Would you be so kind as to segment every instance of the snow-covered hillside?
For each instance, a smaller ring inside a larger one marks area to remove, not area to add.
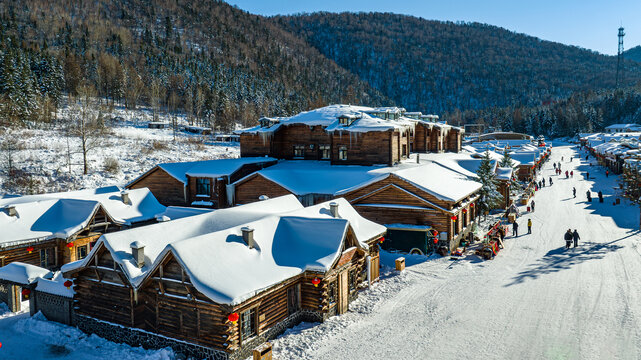
[[[109,135],[102,137],[101,146],[88,153],[89,171],[88,175],[83,175],[82,154],[80,150],[80,140],[76,137],[67,137],[62,126],[51,129],[23,129],[7,130],[0,135],[2,139],[14,139],[18,141],[17,150],[12,153],[13,167],[24,171],[31,176],[33,189],[28,189],[29,183],[18,186],[3,186],[7,180],[7,163],[9,155],[7,151],[0,151],[0,193],[53,192],[112,185],[122,186],[134,179],[158,163],[239,157],[239,143],[213,143],[211,136],[204,136],[182,132],[176,132],[176,141],[172,129],[150,129],[146,127],[152,116],[147,109],[133,111],[116,108],[110,117],[119,118],[124,120],[107,122]],[[170,122],[164,114],[159,120]],[[61,116],[66,115],[63,108]],[[180,123],[185,123],[184,119],[180,119]]]

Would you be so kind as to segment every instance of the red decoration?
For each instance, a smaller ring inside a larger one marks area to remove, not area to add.
[[[384,236],[383,238],[382,236],[379,240],[380,243],[383,243],[385,240]]]
[[[467,209],[463,209],[462,211],[463,213],[467,213]]]
[[[236,324],[239,319],[239,317],[238,313],[232,313],[228,315],[228,320],[234,324]]]
[[[22,291],[22,295],[26,297],[28,297],[30,295],[31,291],[30,289],[23,289]]]
[[[32,253],[34,249],[32,246],[30,246],[25,249],[29,252],[27,253]]]
[[[73,285],[72,281],[68,280],[67,280],[62,284],[68,289]]]
[[[457,216],[455,215],[454,214],[451,218],[451,220],[456,221],[457,220]]]
[[[434,241],[434,244],[437,244],[438,243],[438,239],[436,236],[433,241]]]
[[[69,242],[69,244],[68,242],[66,246],[69,248],[71,248],[75,245],[74,244],[73,242]]]
[[[473,208],[474,207],[474,203],[471,203],[470,206],[471,207]]]
[[[316,287],[320,284],[321,280],[317,277],[314,277],[316,278],[312,279],[312,284]]]

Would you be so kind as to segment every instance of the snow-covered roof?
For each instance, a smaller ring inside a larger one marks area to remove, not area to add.
[[[13,262],[0,268],[0,280],[2,280],[24,285],[28,285],[34,283],[40,278],[53,276],[52,272],[47,269],[33,265],[20,262]]]
[[[53,274],[53,278],[49,279],[45,277],[41,277],[37,279],[37,285],[36,290],[47,293],[61,296],[69,298],[73,298],[75,293],[72,287],[68,288],[64,286],[64,282],[68,279],[65,279],[60,271],[58,271]]]
[[[318,161],[290,160],[281,161],[277,165],[261,170],[256,173],[283,187],[295,195],[322,194],[337,196],[370,184],[393,174],[406,180],[421,185],[424,190],[438,198],[448,201],[457,201],[475,191],[480,184],[468,178],[476,175],[462,169],[463,174],[450,169],[444,166],[433,166],[432,162],[416,164],[414,160],[408,159],[395,166],[368,166],[332,165],[328,162]],[[256,175],[252,174],[235,182],[238,184]],[[446,186],[448,181],[457,186]]]
[[[181,218],[208,213],[214,211],[213,209],[201,208],[186,207],[174,206],[168,206],[165,212],[156,215],[156,218],[163,221],[180,219]]]
[[[275,284],[309,270],[328,271],[341,254],[348,229],[352,229],[361,248],[368,247],[365,242],[383,234],[386,228],[363,218],[343,199],[331,200],[338,204],[338,219],[331,215],[329,202],[305,208],[291,195],[281,197],[169,222],[103,235],[94,250],[104,245],[123,269],[133,285],[139,287],[146,277],[168,253],[172,253],[185,269],[195,287],[202,293],[215,302],[234,305]],[[145,258],[149,260],[141,269],[136,267],[129,249],[132,237],[145,244]],[[255,249],[249,248],[242,238],[242,227],[248,227],[254,230]],[[63,266],[63,271],[67,272],[87,265],[90,256],[84,261]]]
[[[24,196],[12,198],[0,199],[0,217],[0,228],[2,232],[0,239],[0,246],[13,246],[25,241],[42,240],[53,238],[66,239],[84,228],[92,218],[98,208],[102,207],[109,217],[115,222],[122,225],[130,225],[134,223],[154,219],[157,214],[164,212],[166,208],[158,202],[151,192],[146,188],[126,190],[129,198],[128,204],[123,202],[120,188],[114,186],[88,190]],[[8,207],[13,207],[17,214],[12,216],[8,212]]]
[[[497,179],[506,181],[511,179],[514,169],[510,167],[497,167],[496,172],[496,177]]]
[[[275,161],[277,159],[266,157],[242,157],[244,158],[224,159],[208,160],[189,162],[166,163],[158,164],[157,166],[179,181],[186,185],[187,183],[187,176],[196,177],[209,177],[213,178],[230,175],[239,170],[243,165]],[[137,181],[148,173],[148,172],[130,182],[127,186]]]
[[[404,117],[394,120],[385,120],[369,115],[373,113],[383,111],[380,107],[378,110],[370,107],[339,104],[341,105],[331,105],[308,111],[302,112],[294,116],[278,118],[276,124],[269,127],[257,126],[250,128],[237,131],[239,133],[257,133],[270,134],[277,130],[283,125],[302,124],[309,126],[323,126],[326,131],[343,131],[356,133],[374,131],[384,131],[396,129],[413,129],[417,121]],[[353,116],[353,121],[350,126],[341,124],[338,118],[345,115],[351,116],[357,114],[361,116]]]
[[[641,129],[641,125],[637,124],[613,124],[606,127],[604,128],[607,130],[631,130],[638,131]]]

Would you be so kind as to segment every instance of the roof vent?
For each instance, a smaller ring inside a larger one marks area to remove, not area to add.
[[[144,250],[145,245],[143,244],[139,241],[135,241],[130,244],[130,246],[132,250],[132,254],[135,263],[138,268],[142,268],[145,265]]]
[[[121,194],[121,198],[123,203],[129,205],[131,204],[131,203],[128,192],[126,191],[122,191]]]
[[[270,198],[266,195],[260,195],[258,199],[261,201],[266,200],[267,200]]]
[[[254,229],[249,227],[242,227],[241,230],[242,232],[243,240],[247,245],[250,249],[257,247],[254,238]]]
[[[338,211],[338,207],[339,207],[338,203],[332,202],[328,205],[330,205],[330,210],[332,217],[337,218],[339,217]]]
[[[9,216],[17,216],[18,214],[16,209],[14,205],[10,205],[6,207],[6,210]]]

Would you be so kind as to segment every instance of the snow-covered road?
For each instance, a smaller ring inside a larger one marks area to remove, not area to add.
[[[579,161],[576,147],[563,146],[553,148],[551,160],[545,164],[542,173],[547,179],[552,176],[554,184],[538,191],[535,197],[536,211],[519,217],[520,237],[507,237],[504,248],[493,261],[484,261],[473,255],[459,261],[442,258],[420,261],[408,267],[404,273],[392,275],[372,290],[364,292],[346,315],[333,318],[322,324],[308,328],[302,325],[275,341],[275,354],[282,359],[456,359],[467,358],[492,359],[641,359],[641,257],[638,208],[612,204],[617,177],[606,178],[604,168],[588,165],[584,155]],[[578,249],[564,250],[563,234],[568,228],[577,229],[581,236]],[[572,179],[554,175],[552,162],[560,162],[563,155],[562,169],[575,171]],[[533,235],[524,235],[528,217],[533,220]],[[594,194],[593,203],[587,203],[585,193],[590,188]],[[599,203],[595,193],[603,190],[605,202]],[[572,186],[577,188],[577,198],[572,198]],[[591,180],[583,178],[585,171],[590,171]]]

